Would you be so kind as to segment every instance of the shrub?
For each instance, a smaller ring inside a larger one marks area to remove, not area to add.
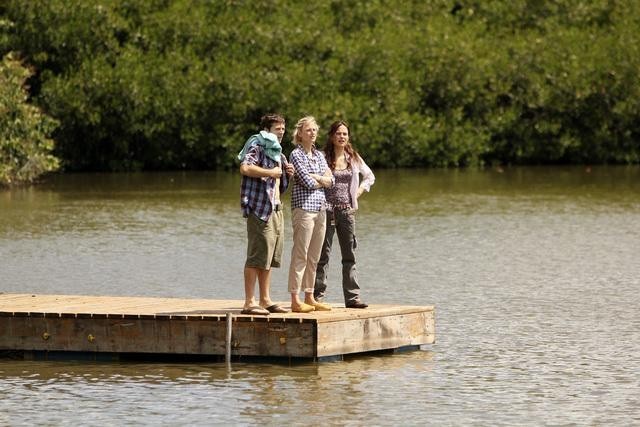
[[[41,112],[38,108],[28,103],[27,89],[24,84],[32,72],[19,62],[13,54],[6,54],[0,64],[0,185],[12,185],[32,182],[45,173],[56,170],[59,164],[58,159],[51,154],[54,144],[50,136],[58,123]]]

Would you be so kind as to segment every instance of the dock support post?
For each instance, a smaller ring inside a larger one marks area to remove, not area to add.
[[[231,352],[232,330],[232,324],[233,316],[229,311],[226,315],[226,327],[227,325],[226,331],[225,354],[225,362],[229,365],[231,362]]]

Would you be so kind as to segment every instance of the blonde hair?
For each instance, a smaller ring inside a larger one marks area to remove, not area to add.
[[[318,127],[317,123],[314,117],[309,115],[299,119],[295,126],[292,137],[292,142],[296,145],[300,143],[299,132],[301,131],[305,124],[310,123],[311,123],[315,124],[317,128]]]

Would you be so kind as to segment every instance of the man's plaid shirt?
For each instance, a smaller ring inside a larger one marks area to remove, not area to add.
[[[269,177],[254,178],[243,175],[241,183],[241,206],[244,217],[248,217],[251,212],[263,221],[267,222],[274,208],[276,191],[275,188],[276,179]],[[253,145],[248,150],[242,164],[255,165],[266,169],[270,169],[279,166],[283,169],[283,173],[280,179],[280,195],[285,192],[289,183],[289,179],[285,171],[285,167],[287,160],[285,156],[281,154],[281,160],[280,164],[271,159],[266,156],[263,148],[258,145]]]

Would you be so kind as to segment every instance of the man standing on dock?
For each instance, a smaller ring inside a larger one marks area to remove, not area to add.
[[[270,295],[271,267],[280,267],[282,258],[284,235],[284,223],[282,206],[280,195],[285,192],[295,170],[282,153],[281,142],[285,132],[285,119],[279,114],[266,114],[261,119],[260,126],[262,130],[248,139],[238,157],[241,162],[240,169],[242,177],[241,186],[241,206],[243,215],[247,220],[247,257],[244,270],[245,299],[242,314],[259,315],[267,315],[271,313],[284,313],[288,311],[272,301]],[[259,286],[259,305],[255,300],[255,284],[257,278]]]

